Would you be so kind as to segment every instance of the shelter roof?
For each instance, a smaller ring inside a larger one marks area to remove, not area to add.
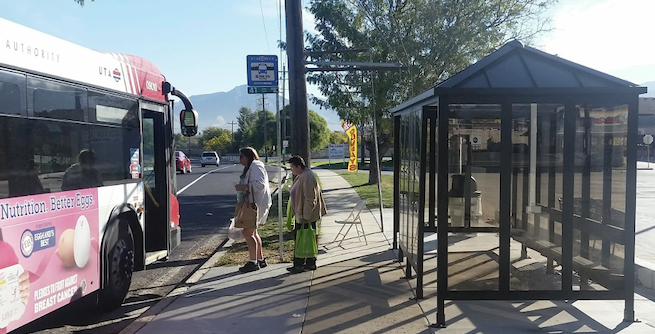
[[[635,84],[561,58],[528,46],[524,46],[520,41],[514,40],[472,65],[436,86],[435,89],[444,88],[575,88],[586,87],[590,88],[609,87],[637,87]]]
[[[517,39],[508,43],[479,61],[437,85],[392,109],[392,113],[400,112],[421,105],[433,105],[437,103],[438,97],[448,94],[505,94],[520,93],[524,94],[557,93],[567,92],[576,93],[603,94],[640,94],[646,92],[646,88],[627,81],[544,52],[532,47],[526,46]]]

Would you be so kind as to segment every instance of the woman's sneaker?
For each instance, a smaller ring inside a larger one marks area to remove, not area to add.
[[[253,261],[248,261],[245,265],[239,268],[239,271],[243,273],[245,273],[259,270],[260,268],[258,264],[251,262]]]
[[[258,265],[260,268],[265,268],[267,265],[266,259],[261,259],[263,260],[258,260],[257,259]]]

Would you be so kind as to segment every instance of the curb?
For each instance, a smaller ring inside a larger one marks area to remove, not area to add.
[[[188,279],[181,283],[158,302],[143,313],[117,334],[132,334],[136,333],[153,319],[180,296],[184,294],[192,285],[196,283],[212,268],[214,263],[223,255],[232,244],[234,241],[226,237],[224,241],[220,244],[215,253],[202,264],[200,268],[193,272]]]
[[[655,290],[655,264],[646,261],[635,259],[635,278],[638,284],[641,284],[642,286],[651,290]]]
[[[217,262],[227,251],[234,241],[226,237],[221,243],[214,254],[209,258],[194,272],[184,282],[180,283],[170,292],[154,305],[149,308],[126,327],[117,334],[135,334],[157,316],[161,312],[176,300],[180,296],[184,294],[190,287],[196,283],[213,267],[213,263]],[[285,174],[282,180],[282,184],[286,183],[288,176],[288,168],[284,165]],[[276,195],[279,189],[277,187],[272,191],[271,196]]]

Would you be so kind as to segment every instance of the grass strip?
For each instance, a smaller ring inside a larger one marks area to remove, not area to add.
[[[334,170],[344,169],[348,169],[348,162],[343,163],[341,160],[334,160],[332,161],[316,161],[318,162],[312,161],[311,165],[312,168],[317,167]],[[393,168],[393,160],[384,160],[381,165],[384,168]],[[358,168],[361,170],[368,170],[371,164],[367,163],[364,163],[358,162]]]
[[[279,234],[278,211],[278,194],[272,197],[272,205],[269,212],[269,218],[266,224],[258,228],[258,232],[262,240],[262,252],[268,263],[286,263],[291,262],[293,258],[294,242],[294,235],[293,230],[287,229],[283,220],[283,243],[284,247],[283,258],[280,260],[279,251]],[[249,255],[247,245],[243,239],[232,243],[223,256],[217,260],[214,266],[239,266],[245,264],[249,259]],[[282,195],[283,219],[285,219],[287,204],[289,200],[289,188],[292,183],[289,179],[282,187]],[[320,235],[320,221],[317,228]]]
[[[337,172],[337,174],[343,177],[356,191],[361,198],[365,200],[368,208],[379,208],[379,200],[377,184],[368,184],[369,177],[368,173]],[[384,204],[383,208],[393,208],[393,175],[383,175],[381,180],[382,190],[382,200]]]
[[[293,257],[294,237],[293,232],[283,227],[284,250],[282,261],[279,256],[279,227],[277,219],[269,219],[266,224],[258,228],[258,232],[262,240],[262,248],[263,254],[269,264],[272,263],[291,262]],[[249,254],[245,240],[235,241],[228,249],[226,253],[215,263],[215,266],[236,266],[245,264],[249,259]]]

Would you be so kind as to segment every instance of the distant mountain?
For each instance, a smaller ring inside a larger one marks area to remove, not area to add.
[[[247,94],[247,85],[240,85],[227,92],[219,92],[208,94],[189,96],[196,110],[199,114],[199,120],[200,130],[211,125],[228,129],[232,129],[231,122],[237,122],[238,110],[242,107],[247,107],[254,111],[258,109],[261,104],[261,94]],[[308,108],[316,112],[325,118],[328,123],[328,127],[332,130],[341,130],[341,123],[336,111],[330,110],[320,109],[318,105],[308,102]],[[655,80],[641,84],[640,86],[648,87],[648,93],[639,96],[642,97],[655,97]],[[275,110],[275,94],[265,94],[266,110]],[[181,102],[176,104],[176,110],[180,111]],[[234,130],[239,127],[235,123]],[[179,126],[176,126],[176,131],[179,131]],[[280,100],[280,107],[282,107],[282,100]],[[288,104],[288,98],[285,103]]]
[[[262,94],[247,94],[247,85],[240,85],[227,92],[220,92],[208,94],[190,96],[193,105],[199,116],[199,127],[201,131],[206,127],[211,126],[215,126],[228,129],[232,129],[231,122],[235,122],[234,127],[235,132],[239,126],[236,124],[239,108],[246,107],[254,111],[258,109],[261,104]],[[332,110],[321,109],[309,101],[308,108],[316,112],[325,118],[328,123],[328,127],[332,130],[341,130],[341,125],[340,120],[336,112]],[[265,106],[267,110],[275,111],[276,101],[275,94],[265,94]],[[280,97],[280,108],[282,108],[282,100]],[[176,105],[176,109],[178,112],[181,108]],[[288,98],[285,103],[288,105]],[[181,106],[181,101],[177,103]]]
[[[645,94],[640,95],[640,97],[655,97],[655,81],[651,81],[641,84],[640,86],[649,88],[648,89],[648,92]]]

